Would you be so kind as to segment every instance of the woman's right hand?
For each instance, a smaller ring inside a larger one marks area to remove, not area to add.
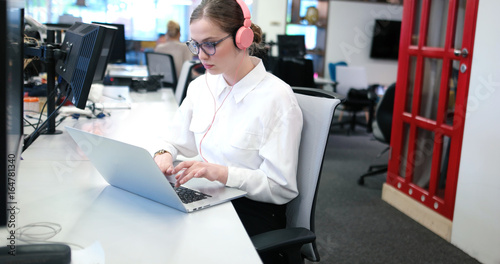
[[[173,175],[171,174],[175,171],[174,170],[172,155],[169,153],[163,153],[165,154],[158,155],[154,157],[154,160],[162,172],[163,173],[166,175]]]

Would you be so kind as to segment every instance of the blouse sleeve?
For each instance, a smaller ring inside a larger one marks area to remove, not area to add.
[[[175,160],[179,154],[189,158],[198,155],[195,140],[193,133],[189,129],[191,119],[193,111],[193,106],[192,97],[186,96],[181,105],[177,110],[173,119],[165,121],[169,123],[164,139],[164,143],[162,144],[162,148],[170,152]]]
[[[259,155],[262,157],[263,161],[258,169],[254,170],[238,167],[229,167],[229,172],[227,186],[234,187],[247,191],[247,197],[259,201],[277,204],[284,204],[295,198],[298,194],[296,179],[296,175],[298,160],[298,153],[303,122],[302,117],[302,113],[295,100],[294,103],[285,111],[269,122],[269,132],[266,136],[259,150]]]

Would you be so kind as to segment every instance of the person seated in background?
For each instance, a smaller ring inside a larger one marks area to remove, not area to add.
[[[192,60],[193,56],[186,45],[180,42],[180,27],[178,23],[172,20],[167,23],[167,32],[165,36],[165,42],[159,44],[155,47],[154,52],[170,54],[173,58],[176,71],[177,78],[179,78],[183,63],[188,60]]]

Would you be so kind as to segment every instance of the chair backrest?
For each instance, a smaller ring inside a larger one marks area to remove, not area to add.
[[[364,89],[368,88],[368,83],[367,79],[366,70],[364,67],[350,66],[336,66],[336,78],[337,84],[336,89],[337,93],[343,95],[347,95],[348,91],[352,88],[359,89]]]
[[[299,159],[297,173],[297,182],[299,191],[299,195],[293,200],[287,204],[287,227],[304,227],[314,232],[314,217],[316,196],[323,162],[331,124],[335,109],[341,101],[334,94],[321,89],[292,87],[296,96],[303,115],[303,127],[299,151]],[[319,256],[317,251],[315,242],[302,246],[302,254],[312,261],[319,260]]]
[[[176,100],[178,103],[180,105],[186,96],[188,84],[192,81],[193,77],[192,75],[192,71],[194,67],[201,64],[199,61],[185,61],[182,66],[180,75],[179,76],[179,80],[175,89],[175,96]]]
[[[313,63],[312,60],[303,58],[279,57],[272,70],[273,74],[291,86],[302,87],[308,87],[315,88]]]
[[[330,62],[328,66],[329,68],[329,72],[331,80],[336,82],[337,81],[336,76],[336,67],[339,66],[347,66],[347,63],[344,61],[338,61],[340,62],[331,63]]]
[[[177,85],[177,76],[175,68],[174,61],[172,55],[163,53],[150,52],[146,52],[146,61],[148,73],[149,76],[162,75],[161,84],[162,87],[170,87],[175,89]]]
[[[394,83],[387,88],[384,94],[378,104],[375,111],[375,118],[372,124],[374,137],[378,140],[384,142],[388,144],[390,143],[392,124],[395,95],[395,88],[396,84]]]

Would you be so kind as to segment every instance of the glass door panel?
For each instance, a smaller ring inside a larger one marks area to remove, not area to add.
[[[417,46],[419,42],[420,26],[420,19],[422,7],[422,0],[417,0],[415,6],[414,16],[412,33],[411,37],[411,41],[410,44],[414,46]]]
[[[426,42],[426,46],[431,47],[437,47],[444,48],[447,25],[448,13],[449,0],[434,0],[430,2],[429,20],[428,25]]]
[[[441,81],[443,60],[439,59],[429,58],[424,58],[424,70],[422,82],[423,82],[421,93],[420,108],[419,115],[432,120],[436,120],[440,89]]]

